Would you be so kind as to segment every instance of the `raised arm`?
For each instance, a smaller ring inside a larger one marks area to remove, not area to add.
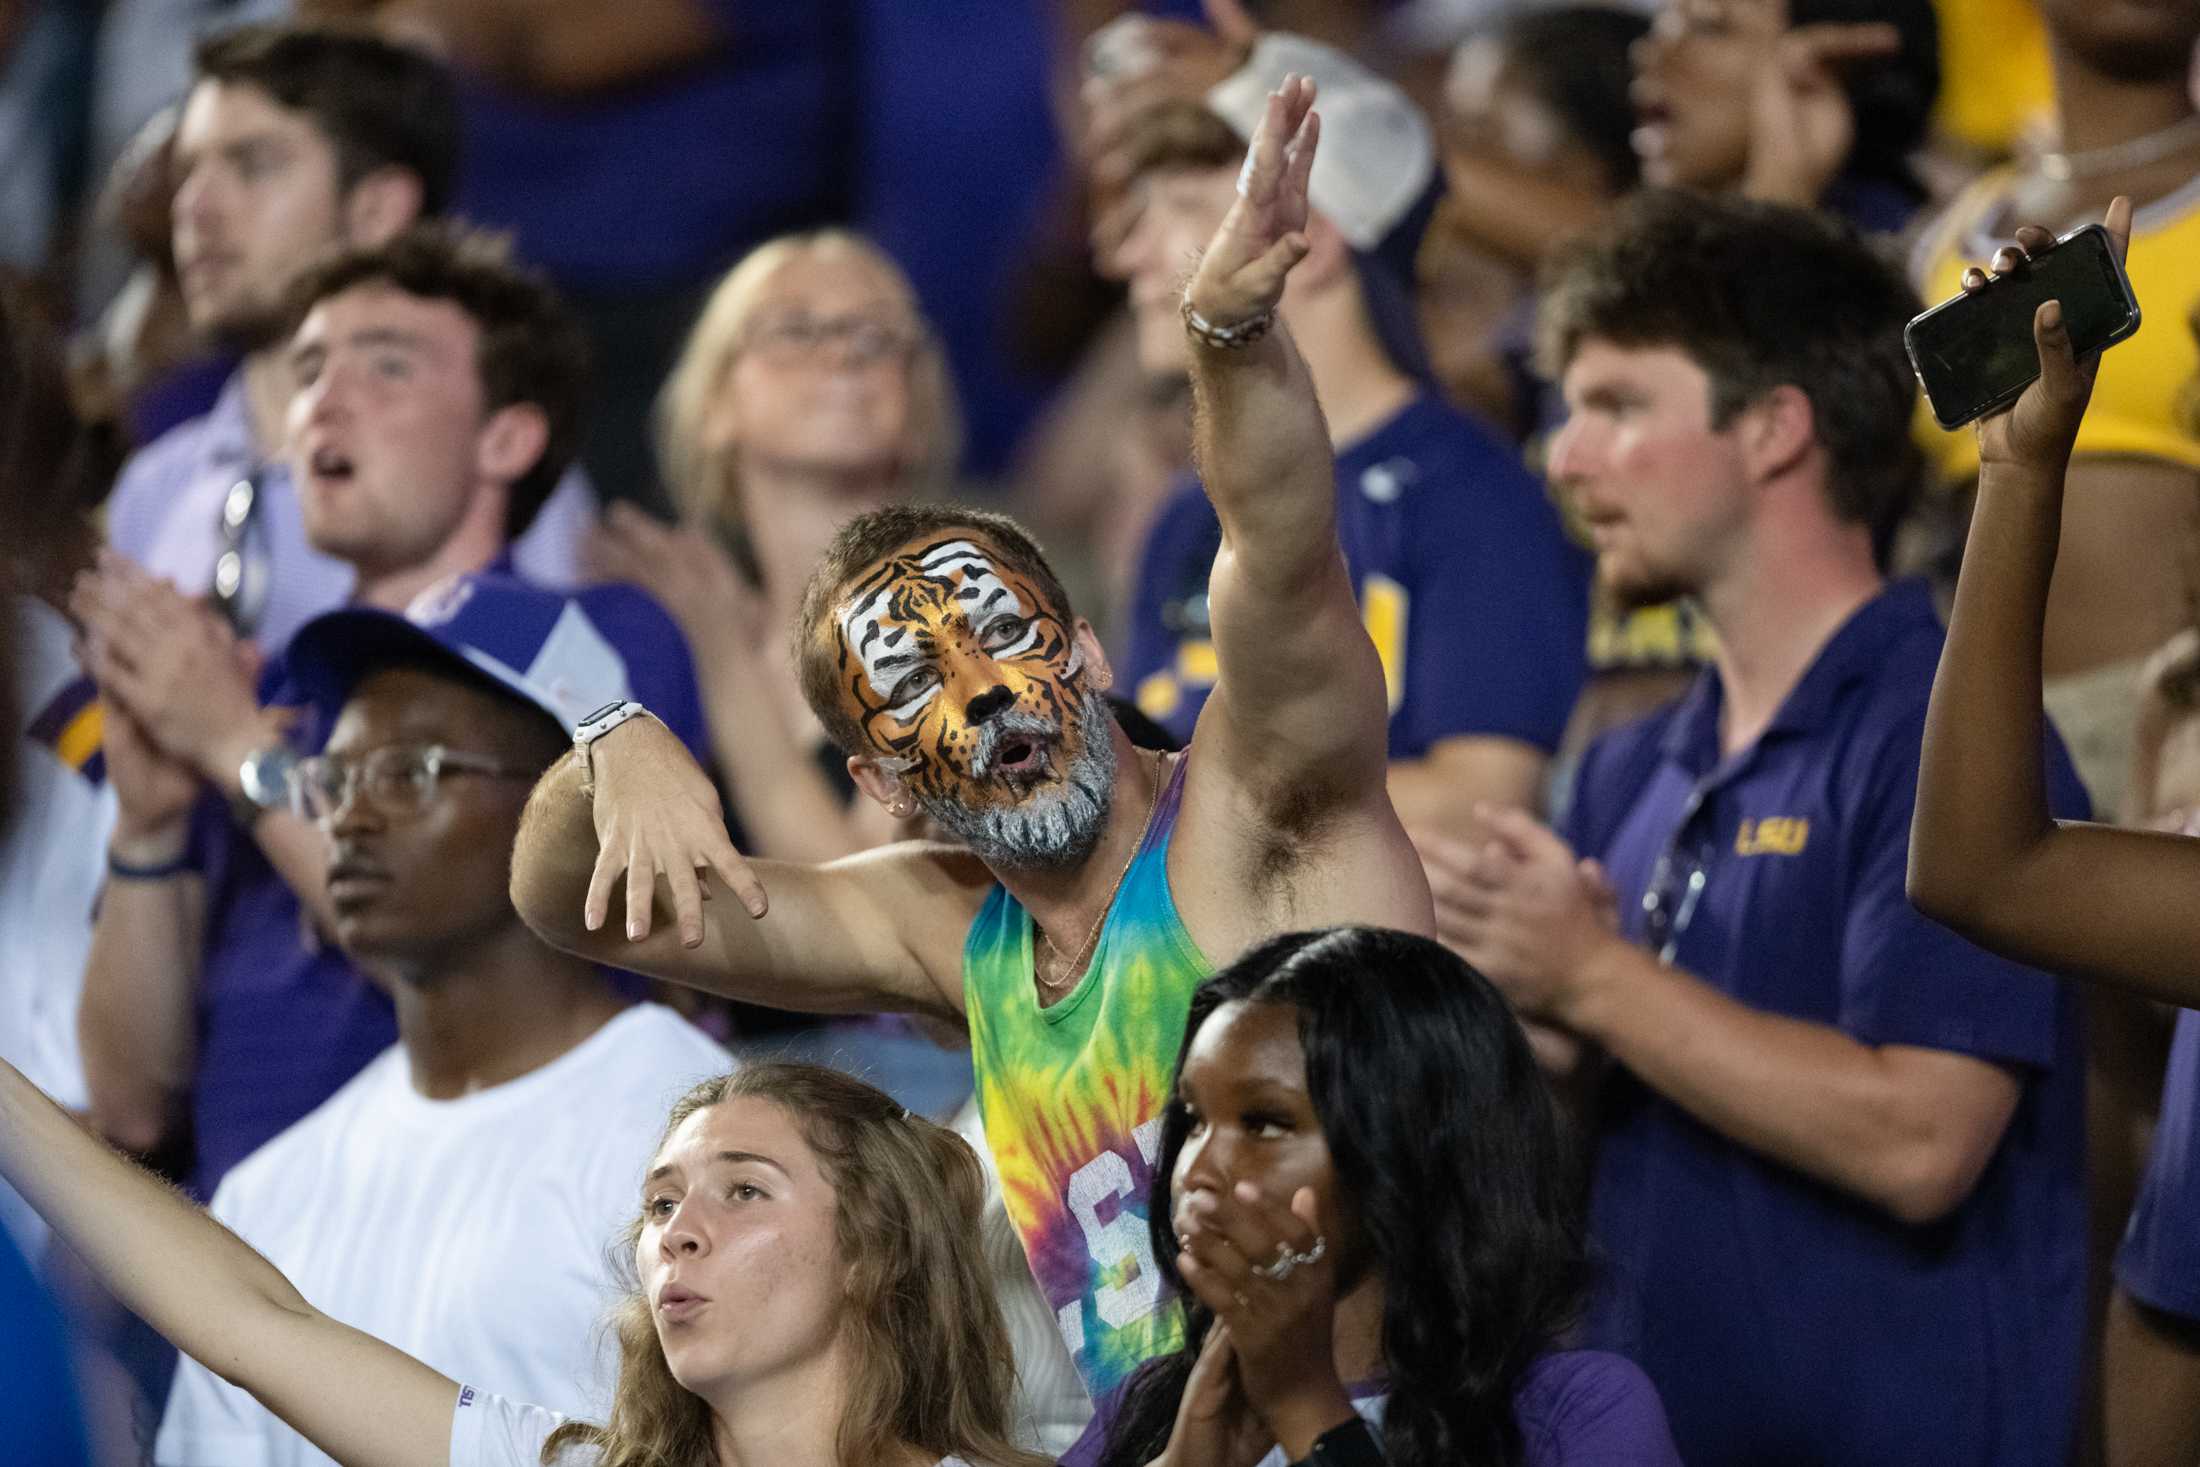
[[[1387,708],[1381,665],[1363,627],[1336,535],[1334,465],[1326,425],[1305,363],[1280,323],[1270,326],[1289,272],[1306,254],[1307,185],[1319,134],[1312,82],[1291,76],[1268,99],[1234,202],[1185,291],[1195,403],[1194,447],[1200,473],[1224,532],[1208,589],[1219,676],[1197,732],[1221,752],[1216,764],[1255,787],[1342,802],[1383,797]]]
[[[511,896],[520,915],[546,942],[595,960],[759,1004],[805,1012],[913,1011],[953,1019],[961,1014],[961,941],[991,879],[973,859],[939,848],[904,843],[823,866],[748,861],[731,845],[711,783],[674,735],[653,720],[637,718],[599,739],[593,748],[594,793],[583,792],[579,761],[570,755],[547,771],[530,799],[514,850]]]
[[[0,1175],[4,1175],[88,1265],[110,1293],[184,1352],[250,1394],[330,1456],[355,1467],[412,1467],[446,1463],[457,1385],[422,1363],[315,1310],[273,1266],[192,1203],[91,1136],[12,1067],[0,1061]]]
[[[2034,324],[2043,373],[2010,410],[1980,423],[1981,473],[1976,507],[1926,727],[1908,881],[1910,897],[1921,910],[1990,949],[2030,964],[2123,986],[2178,1004],[2200,1005],[2200,840],[2051,819],[2041,758],[2043,622],[2063,509],[2064,475],[2097,363],[2075,361],[2056,303],[2042,305]],[[2129,230],[2130,204],[2120,198],[2109,210],[2108,227],[2120,250]],[[2020,230],[2020,249],[2037,253],[2053,243],[2045,230]],[[1996,274],[2022,267],[2021,251],[2004,249],[1993,261]],[[1985,288],[1975,271],[1966,289]]]

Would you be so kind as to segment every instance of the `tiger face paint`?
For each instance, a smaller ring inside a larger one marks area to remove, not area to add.
[[[951,533],[905,545],[853,584],[836,615],[838,678],[844,707],[883,766],[896,772],[927,811],[990,858],[1059,861],[1090,847],[1112,791],[1113,747],[1106,710],[1087,681],[1072,632],[1030,579],[1008,567],[977,539]],[[996,840],[1017,849],[986,850]]]

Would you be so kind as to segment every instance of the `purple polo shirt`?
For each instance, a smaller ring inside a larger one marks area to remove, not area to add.
[[[1514,739],[1546,752],[1555,751],[1584,678],[1590,561],[1567,538],[1554,504],[1509,443],[1432,395],[1423,394],[1336,457],[1337,533],[1367,628],[1383,662],[1389,699],[1388,750],[1391,759],[1421,758],[1447,737],[1490,736]],[[1181,482],[1146,535],[1129,613],[1127,645],[1117,663],[1119,686],[1180,742],[1188,742],[1217,675],[1207,607],[1208,578],[1221,541],[1220,521],[1198,482]]]
[[[1923,721],[1943,635],[1924,585],[1898,582],[1861,608],[1828,642],[1753,747],[1722,761],[1717,744],[1722,685],[1710,670],[1675,704],[1596,743],[1583,761],[1567,831],[1577,850],[1607,864],[1630,938],[1646,940],[1644,897],[1664,852],[1676,853],[1664,889],[1674,912],[1681,873],[1700,857],[1706,880],[1671,961],[1751,1008],[1836,1027],[1866,1044],[1920,1046],[1970,1054],[2011,1068],[2024,1087],[2005,1136],[1970,1197],[1939,1223],[1915,1227],[1727,1140],[1616,1066],[1599,1100],[1590,1220],[1609,1275],[1590,1314],[1588,1342],[1637,1359],[1662,1394],[1683,1459],[1696,1467],[1770,1463],[1857,1464],[1930,1461],[1936,1467],[2063,1467],[2072,1439],[2084,1309],[2085,1235],[2081,1038],[2074,995],[2050,976],[1991,956],[1913,910],[1903,891]],[[2084,817],[2086,800],[2059,741],[2048,736],[2050,798],[2059,815]]]
[[[131,456],[106,503],[105,516],[109,544],[193,597],[210,592],[217,562],[227,546],[220,523],[226,498],[237,482],[259,475],[258,506],[249,531],[248,565],[265,570],[265,602],[254,640],[268,654],[279,651],[305,622],[350,600],[356,576],[350,564],[321,553],[308,542],[298,498],[287,465],[264,457],[253,435],[241,367],[229,377],[211,412],[173,428]],[[551,587],[579,582],[579,544],[595,518],[596,496],[580,468],[569,469],[512,550],[518,572]]]
[[[207,921],[197,999],[198,1056],[191,1101],[196,1147],[190,1190],[205,1200],[230,1168],[323,1101],[397,1038],[391,1000],[332,943],[318,938],[293,891],[268,862],[258,844],[231,822],[224,801],[209,795],[194,814],[194,853],[207,878]],[[627,663],[630,695],[644,703],[693,749],[705,748],[704,720],[687,647],[672,619],[646,594],[630,586],[605,584],[575,594],[590,618]],[[283,664],[278,658],[262,677],[263,702],[290,702]],[[306,730],[305,741],[316,746],[328,730]]]
[[[2132,1297],[2153,1308],[2191,1320],[2200,1320],[2200,1171],[2200,1012],[2182,1008],[2177,1015],[2148,1166],[2115,1261],[2116,1280]]]

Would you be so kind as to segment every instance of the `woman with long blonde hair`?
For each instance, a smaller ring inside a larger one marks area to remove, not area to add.
[[[181,1196],[92,1137],[11,1067],[0,1062],[0,1169],[121,1300],[184,1351],[253,1395],[332,1458],[355,1467],[761,1467],[1044,1467],[1008,1439],[1013,1366],[976,1240],[983,1176],[968,1145],[861,1082],[819,1066],[759,1063],[694,1088],[674,1106],[627,1234],[636,1286],[617,1314],[620,1373],[608,1421],[581,1424],[457,1381],[317,1311],[265,1260]]]
[[[754,249],[714,290],[658,400],[659,458],[680,509],[680,524],[669,527],[626,505],[614,508],[592,546],[596,570],[649,589],[677,617],[695,655],[716,757],[753,850],[776,859],[826,861],[903,834],[834,774],[839,764],[801,697],[786,646],[806,579],[839,526],[856,514],[941,489],[954,470],[960,447],[959,417],[945,358],[902,271],[876,244],[842,229],[780,237]]]

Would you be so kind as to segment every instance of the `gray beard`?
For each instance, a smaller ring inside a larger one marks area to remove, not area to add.
[[[969,807],[950,797],[919,798],[920,805],[944,834],[961,843],[992,868],[1061,868],[1082,862],[1096,846],[1111,808],[1116,769],[1113,714],[1099,693],[1087,688],[1078,715],[1079,750],[1056,787],[1038,792],[1013,807]],[[1012,734],[1051,736],[1052,725],[1027,715],[1003,714],[985,724],[973,766],[980,779],[989,770],[995,749]]]

